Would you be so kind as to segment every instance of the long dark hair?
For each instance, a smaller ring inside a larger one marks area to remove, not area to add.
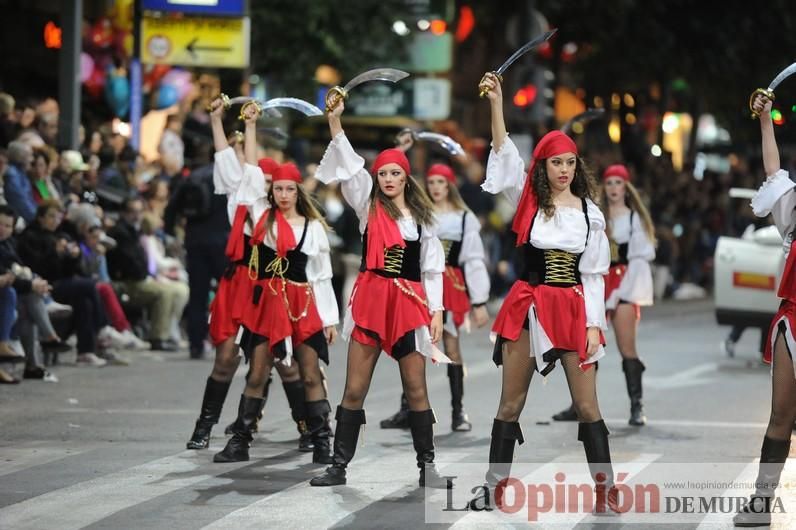
[[[297,198],[296,209],[298,213],[309,220],[318,220],[325,229],[329,232],[330,228],[319,210],[314,199],[307,193],[302,184],[296,183],[297,189]],[[273,227],[275,220],[276,211],[278,208],[275,201],[273,193],[273,182],[268,191],[267,196],[268,203],[272,206],[268,210],[265,223],[267,233],[269,233],[275,238]]]
[[[555,213],[555,208],[549,183],[546,168],[546,163],[547,159],[538,159],[536,163],[532,179],[533,190],[537,197],[538,205],[539,209],[543,211],[546,217],[551,218]],[[597,196],[597,185],[591,173],[586,166],[583,160],[578,156],[576,159],[576,166],[573,180],[570,186],[571,192],[576,196],[580,198],[595,200]]]
[[[433,202],[428,195],[424,187],[419,184],[411,175],[406,174],[406,181],[404,191],[406,204],[411,214],[414,221],[419,225],[424,225],[429,226],[435,223]],[[373,180],[373,188],[371,194],[371,212],[375,210],[377,200],[392,219],[397,220],[403,216],[399,209],[389,197],[382,192],[378,183],[378,179],[374,175]]]

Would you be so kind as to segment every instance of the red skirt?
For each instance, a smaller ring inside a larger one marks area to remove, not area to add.
[[[241,321],[242,309],[250,301],[251,281],[248,276],[248,271],[246,265],[235,265],[231,277],[223,276],[219,283],[216,294],[209,308],[210,316],[209,334],[212,342],[215,346],[236,335]]]
[[[241,322],[250,332],[268,338],[270,348],[290,337],[294,347],[304,342],[310,337],[323,330],[323,324],[317,310],[311,285],[307,283],[298,283],[278,278],[267,278],[252,282],[252,294],[244,308]]]
[[[623,279],[627,269],[627,265],[619,265],[611,266],[607,275],[604,276],[605,294],[605,300],[607,300],[611,295],[620,285]]]
[[[470,311],[471,306],[462,269],[459,267],[455,267],[448,265],[443,276],[443,306],[446,311],[450,311],[453,315],[454,323],[457,329],[464,323],[466,315]]]
[[[381,349],[391,356],[395,343],[410,331],[430,324],[431,319],[426,302],[426,296],[422,283],[399,278],[395,279],[381,276],[368,270],[359,274],[354,286],[350,302],[353,321],[356,327],[351,335],[353,339],[366,344],[373,344],[373,340],[368,337],[362,330],[368,331],[378,337]]]
[[[531,325],[529,318],[529,310],[534,304],[536,318],[539,327],[549,345],[547,351],[540,352],[543,356],[556,352],[577,352],[581,361],[587,360],[586,319],[585,303],[581,285],[566,288],[543,285],[533,286],[524,281],[516,281],[504,301],[493,325],[493,331],[499,338],[495,351],[496,356],[500,350],[501,341],[517,341],[523,329],[528,329]],[[581,364],[585,372],[592,364]],[[601,332],[601,344],[606,344]]]
[[[793,334],[796,329],[796,303],[788,300],[782,300],[780,307],[771,324],[768,334],[763,358],[765,362],[771,364],[773,357],[773,347],[776,340],[780,322],[784,319],[787,319],[788,326]],[[796,337],[786,337],[786,341],[792,343],[796,341]]]

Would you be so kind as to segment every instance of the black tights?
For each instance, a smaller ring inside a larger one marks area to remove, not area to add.
[[[766,434],[770,438],[777,440],[786,440],[790,439],[796,415],[796,377],[794,377],[794,365],[781,330],[777,336],[773,355],[772,394],[772,402],[770,418]]]
[[[503,364],[502,389],[497,419],[508,422],[517,422],[525,404],[531,379],[536,366],[535,358],[531,356],[528,330],[523,330],[517,341],[505,341],[503,348]],[[601,419],[596,390],[595,368],[591,366],[587,371],[580,370],[578,353],[568,352],[563,355],[560,360],[565,372],[573,404],[581,422],[594,422]]]
[[[349,346],[345,389],[341,405],[346,409],[357,410],[362,409],[368,392],[374,369],[380,355],[380,347],[365,345],[352,339]],[[408,401],[410,410],[422,411],[430,409],[426,384],[425,371],[425,359],[419,352],[413,352],[404,356],[398,361],[404,393]]]

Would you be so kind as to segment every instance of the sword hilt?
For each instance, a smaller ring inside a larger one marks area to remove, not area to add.
[[[226,109],[229,109],[231,105],[230,103],[230,99],[225,93],[221,93],[206,106],[206,110],[208,113],[213,111],[212,103],[217,99],[221,99],[223,107]]]
[[[483,98],[491,91],[482,85],[483,82],[486,76],[484,76],[479,84],[480,91],[478,97]],[[492,74],[497,78],[499,83],[503,84],[503,79],[502,75],[498,73],[493,71]]]
[[[754,110],[753,105],[755,98],[759,95],[773,102],[775,99],[775,95],[773,91],[769,89],[757,88],[751,95],[749,101],[749,107],[751,111],[751,116],[753,120],[759,118],[759,114]]]
[[[348,96],[347,91],[343,88],[339,86],[335,86],[329,89],[325,97],[326,108],[326,112],[329,113],[335,109],[339,105],[341,101],[345,100]]]
[[[246,110],[251,106],[255,106],[258,119],[263,113],[263,109],[259,102],[255,100],[249,100],[241,106],[240,113],[238,119],[245,122],[246,116]]]

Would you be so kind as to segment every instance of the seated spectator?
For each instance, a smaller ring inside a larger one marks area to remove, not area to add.
[[[36,150],[33,155],[33,162],[30,171],[30,179],[33,186],[34,199],[37,205],[41,204],[44,200],[60,200],[61,196],[60,191],[52,179],[51,169],[51,160],[49,154],[44,150]]]
[[[61,153],[61,168],[64,172],[69,194],[72,196],[69,202],[83,202],[91,204],[98,204],[98,198],[95,192],[96,185],[96,181],[91,182],[86,180],[86,171],[91,168],[83,159],[81,154],[77,151],[71,150],[66,150]]]
[[[36,205],[32,187],[27,174],[33,159],[33,152],[31,147],[19,141],[12,141],[8,147],[8,153],[9,165],[6,171],[4,182],[5,198],[9,206],[23,218],[26,224],[30,224],[34,219],[36,214]]]
[[[37,210],[34,220],[19,237],[18,250],[24,264],[28,266],[38,275],[50,282],[52,286],[52,296],[56,301],[72,306],[75,315],[80,317],[74,319],[77,332],[77,365],[96,366],[104,366],[106,361],[97,356],[97,334],[106,324],[104,312],[94,281],[80,276],[81,251],[79,245],[66,234],[58,231],[63,213],[59,202],[45,201]]]
[[[113,247],[116,243],[105,235],[98,218],[94,217],[86,221],[77,221],[77,228],[80,235],[80,243],[82,255],[82,267],[84,275],[95,280],[98,292],[112,327],[101,330],[100,337],[106,336],[114,346],[129,349],[149,349],[150,345],[136,336],[132,331],[132,327],[125,315],[117,295],[113,288],[108,274],[106,256],[107,246]],[[88,205],[78,205],[82,207]]]
[[[56,383],[58,379],[44,369],[41,351],[48,353],[62,353],[71,349],[57,334],[51,322],[45,303],[45,297],[49,296],[51,286],[45,279],[34,277],[30,269],[22,265],[22,261],[17,252],[13,232],[15,221],[15,213],[7,206],[0,206],[0,271],[10,271],[14,276],[12,287],[16,292],[17,310],[16,334],[21,342],[26,359],[26,365],[24,375],[25,379],[41,379]]]
[[[112,280],[117,283],[119,288],[128,294],[132,304],[147,308],[151,325],[149,341],[153,350],[176,351],[179,347],[169,339],[171,320],[180,292],[171,285],[158,282],[150,273],[149,260],[147,254],[140,241],[140,229],[143,212],[143,201],[137,197],[125,201],[121,217],[109,234],[116,242],[117,246],[107,254],[108,268]]]
[[[147,254],[150,275],[154,277],[157,281],[168,285],[173,289],[175,298],[170,319],[170,339],[178,343],[183,342],[180,330],[180,322],[189,298],[188,278],[186,270],[180,261],[174,258],[166,256],[163,244],[157,233],[162,233],[163,221],[152,212],[148,212],[143,215],[141,226],[141,243]]]
[[[16,292],[13,285],[16,276],[10,271],[0,274],[0,363],[13,363],[25,361],[24,355],[14,349],[10,342],[12,329],[16,320],[16,305],[17,301]]]

